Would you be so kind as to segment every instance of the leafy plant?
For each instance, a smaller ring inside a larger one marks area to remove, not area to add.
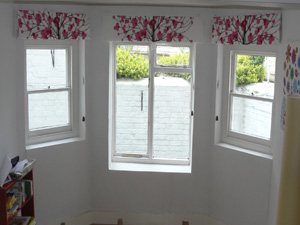
[[[167,65],[188,65],[189,63],[189,53],[179,53],[169,56],[164,55],[159,58],[158,63],[158,64]]]
[[[164,55],[159,58],[158,60],[158,64],[163,65],[178,65],[182,66],[190,64],[189,63],[189,53],[179,53],[169,56]],[[174,77],[180,77],[184,79],[189,81],[191,75],[186,73],[168,73],[169,76]]]
[[[136,53],[132,53],[132,47],[128,48],[123,48],[117,47],[116,53],[117,67],[117,78],[131,78],[137,80],[148,77],[149,71],[149,61],[141,54]],[[174,55],[169,56],[163,55],[158,60],[158,64],[167,65],[185,65],[189,64],[189,53],[179,53]],[[180,77],[189,81],[190,79],[190,74],[184,73],[169,73],[165,74],[163,73],[159,73],[155,75],[157,76],[161,75],[175,77]]]
[[[145,59],[143,55],[135,53],[131,54],[131,49],[122,49],[118,46],[116,55],[117,57],[117,78],[133,78],[134,80],[138,80],[142,78],[148,77],[149,71],[149,63],[147,59]]]
[[[253,83],[262,82],[267,73],[265,69],[263,63],[264,65],[265,58],[264,56],[260,56],[242,55],[238,55],[237,57],[236,78],[236,85]]]

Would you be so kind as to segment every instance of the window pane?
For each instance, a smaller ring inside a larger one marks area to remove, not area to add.
[[[154,114],[153,149],[153,154],[154,158],[184,159],[189,158],[190,127],[191,101],[191,95],[190,74],[156,73],[154,83],[155,87],[154,94]]]
[[[68,91],[64,91],[60,92],[38,93],[33,94],[29,94],[28,98],[29,112],[29,130],[39,129],[43,129],[53,127],[58,127],[65,126],[70,124],[69,109],[69,95]]]
[[[252,55],[242,55],[238,54],[237,57],[236,71],[235,82],[235,88],[234,92],[236,93],[273,99],[274,95],[275,70],[276,61],[276,57],[272,57]]]
[[[232,131],[252,136],[268,139],[270,139],[271,126],[272,110],[272,103],[270,102],[263,101],[244,98],[238,97],[233,97],[232,100],[231,119],[231,123],[230,127],[231,131]]]
[[[117,64],[116,79],[116,135],[115,133],[116,141],[116,153],[145,154],[147,153],[148,139],[148,97],[149,57],[149,50],[148,46],[118,45],[116,51]]]
[[[67,52],[66,49],[27,49],[26,52],[27,76],[27,90],[47,89],[62,88],[67,86],[67,65],[66,56]]]
[[[191,63],[189,63],[190,58],[190,49],[187,47],[180,47],[162,46],[157,46],[156,53],[156,61],[158,65],[170,66],[174,67],[174,66],[178,67],[177,66],[183,67],[181,66],[187,66]]]

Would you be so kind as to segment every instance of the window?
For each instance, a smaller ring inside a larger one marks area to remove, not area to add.
[[[275,72],[276,59],[275,54],[258,52],[244,51],[231,51],[230,74],[229,87],[227,101],[227,109],[225,113],[226,118],[223,122],[223,141],[244,148],[258,151],[270,154],[270,148],[272,129],[272,117],[274,96]]]
[[[190,165],[191,155],[192,131],[193,99],[193,52],[191,46],[150,44],[139,45],[112,43],[112,66],[113,70],[111,78],[110,121],[110,144],[111,160],[114,162],[129,162],[163,164],[179,164]]]
[[[78,70],[73,65],[72,45],[52,45],[26,45],[25,51],[26,63],[26,83],[25,87],[26,125],[26,139],[27,145],[48,142],[78,136],[79,111],[78,90],[74,84],[78,84],[78,76],[74,76]]]

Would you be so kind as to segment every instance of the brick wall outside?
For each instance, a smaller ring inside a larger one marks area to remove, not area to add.
[[[189,82],[181,78],[161,77],[155,77],[155,84],[154,109],[154,124],[153,139],[154,156],[160,158],[187,158],[189,150],[189,127],[190,105],[190,86]],[[117,136],[116,143],[116,148],[117,152],[124,153],[132,152],[137,153],[146,153],[147,149],[148,110],[148,80],[144,79],[139,81],[129,81],[123,80],[117,81],[117,102],[116,125],[116,132]],[[141,92],[143,92],[143,111],[141,108]]]
[[[154,155],[159,158],[184,158],[188,157],[189,147],[190,83],[181,78],[163,77],[155,77],[154,122],[153,143]],[[122,153],[146,153],[147,149],[148,123],[148,79],[144,79],[137,81],[119,79],[117,84],[116,141],[116,151]],[[66,85],[65,72],[66,74],[65,61],[65,52],[56,50],[55,53],[55,65],[53,68],[50,50],[31,50],[27,52],[27,75],[28,89],[61,87]],[[68,96],[67,92],[58,92],[60,93],[38,94],[33,94],[29,96],[29,114],[30,128],[38,128],[44,126],[52,126],[66,124],[69,122]],[[234,120],[233,126],[234,130],[257,135],[263,137],[268,137],[271,123],[271,106],[260,101],[253,104],[253,101],[247,100],[237,100],[234,106],[234,112],[233,116]],[[141,108],[141,93],[143,93],[143,108]]]
[[[54,58],[55,65],[52,64],[52,56],[49,49],[45,50],[29,49],[31,50],[27,50],[26,58],[27,62],[27,89],[30,90],[53,89],[66,87],[66,54],[64,50],[55,50]],[[49,127],[61,125],[65,125],[69,123],[69,95],[67,91],[62,92],[47,93],[31,94],[29,96],[29,123],[30,129],[45,127]]]

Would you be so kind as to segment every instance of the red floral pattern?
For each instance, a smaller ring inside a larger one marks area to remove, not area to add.
[[[178,42],[187,41],[191,43],[194,42],[190,38],[186,36],[186,32],[190,29],[193,24],[193,17],[173,16],[167,16],[169,17],[161,16],[123,16],[120,15],[111,17],[116,21],[113,28],[121,38],[122,41],[139,41],[137,42],[146,41],[156,42],[160,41],[173,42]]]
[[[85,40],[90,38],[89,30],[89,23],[86,15],[77,13],[75,14],[71,13],[53,12],[46,12],[23,10],[18,10],[18,37],[26,39],[66,39]]]
[[[234,16],[222,17],[214,17],[214,23],[212,26],[212,38],[213,42],[217,43],[226,44],[241,44],[245,45],[254,44],[258,45],[267,44],[273,44],[279,42],[280,34],[280,19],[281,15],[276,13],[271,14],[259,15]]]

